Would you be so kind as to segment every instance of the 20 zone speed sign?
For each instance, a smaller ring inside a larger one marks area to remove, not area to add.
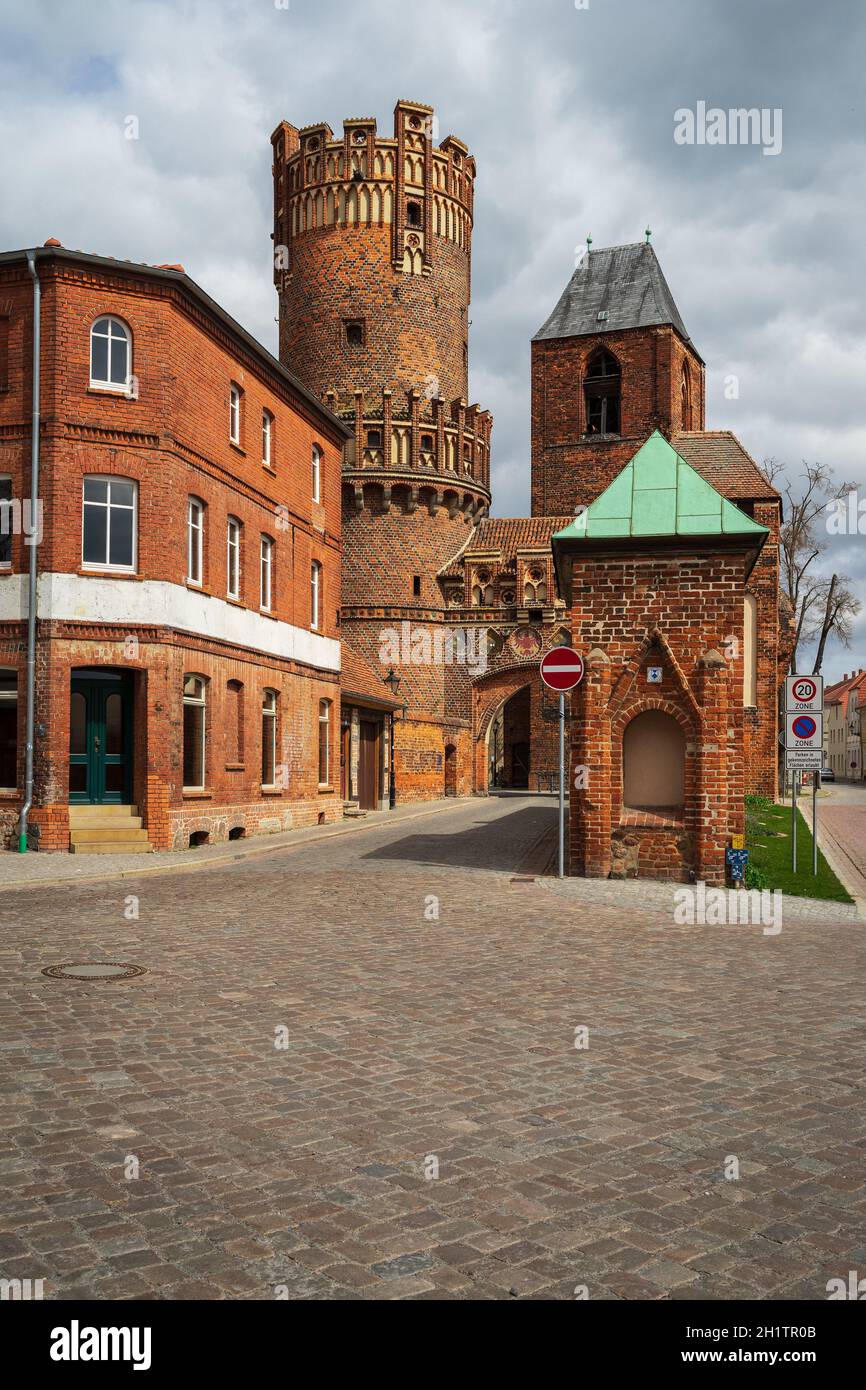
[[[786,678],[786,713],[808,712],[812,713],[821,712],[823,708],[823,677],[797,675]]]

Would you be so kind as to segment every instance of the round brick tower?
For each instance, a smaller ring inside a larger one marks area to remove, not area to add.
[[[355,426],[343,464],[343,556],[341,617],[345,639],[376,668],[393,664],[401,677],[400,698],[408,700],[408,716],[397,725],[398,790],[405,799],[441,796],[446,761],[453,789],[456,746],[458,793],[470,788],[470,693],[465,671],[443,662],[406,659],[418,627],[441,635],[450,627],[438,571],[463,547],[472,521],[489,509],[491,415],[467,401],[471,242],[475,163],[464,144],[452,136],[434,145],[432,107],[402,100],[395,105],[393,137],[379,136],[374,118],[345,120],[341,139],[325,123],[299,129],[283,121],[272,136],[274,189],[274,267],[280,307],[280,355],[283,362],[335,412]],[[401,634],[400,661],[383,654],[394,630]]]

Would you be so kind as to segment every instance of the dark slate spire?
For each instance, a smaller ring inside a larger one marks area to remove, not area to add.
[[[668,324],[694,349],[664,276],[653,248],[648,241],[587,251],[571,278],[552,314],[535,336],[536,340],[595,335],[599,333]]]

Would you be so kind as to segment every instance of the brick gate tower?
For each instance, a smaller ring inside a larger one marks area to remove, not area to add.
[[[338,139],[326,123],[298,129],[283,121],[273,135],[275,279],[280,303],[280,355],[304,384],[354,427],[343,466],[341,638],[376,672],[392,664],[401,681],[398,698],[409,707],[396,729],[398,789],[407,799],[435,798],[448,791],[471,791],[470,698],[466,668],[435,657],[446,632],[453,631],[437,572],[462,548],[474,520],[488,511],[492,416],[468,401],[469,299],[475,164],[464,143],[452,136],[434,145],[432,107],[402,100],[395,107],[393,136],[380,136],[373,118],[346,120]]]

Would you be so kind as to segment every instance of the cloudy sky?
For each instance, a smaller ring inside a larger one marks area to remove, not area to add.
[[[283,117],[298,125],[374,114],[386,130],[398,96],[435,104],[441,137],[452,131],[467,142],[478,160],[471,345],[471,395],[494,412],[494,511],[503,516],[529,511],[529,342],[566,284],[588,232],[596,247],[641,239],[647,225],[687,327],[708,365],[708,428],[732,428],[758,460],[775,456],[796,472],[802,460],[821,461],[860,486],[866,531],[866,282],[861,245],[866,234],[866,9],[860,0],[376,0],[31,0],[0,0],[0,247],[19,248],[56,236],[67,246],[141,261],[176,262],[274,351],[276,302],[270,274],[270,132]],[[780,154],[766,156],[759,145],[676,144],[674,112],[703,102],[710,108],[756,107],[782,111]],[[849,572],[866,599],[866,535],[831,539],[826,563]],[[866,664],[866,613],[861,615],[852,652],[834,646],[824,667],[829,676]],[[124,138],[127,117],[138,117],[139,139]],[[728,376],[738,378],[738,398],[725,397]]]

